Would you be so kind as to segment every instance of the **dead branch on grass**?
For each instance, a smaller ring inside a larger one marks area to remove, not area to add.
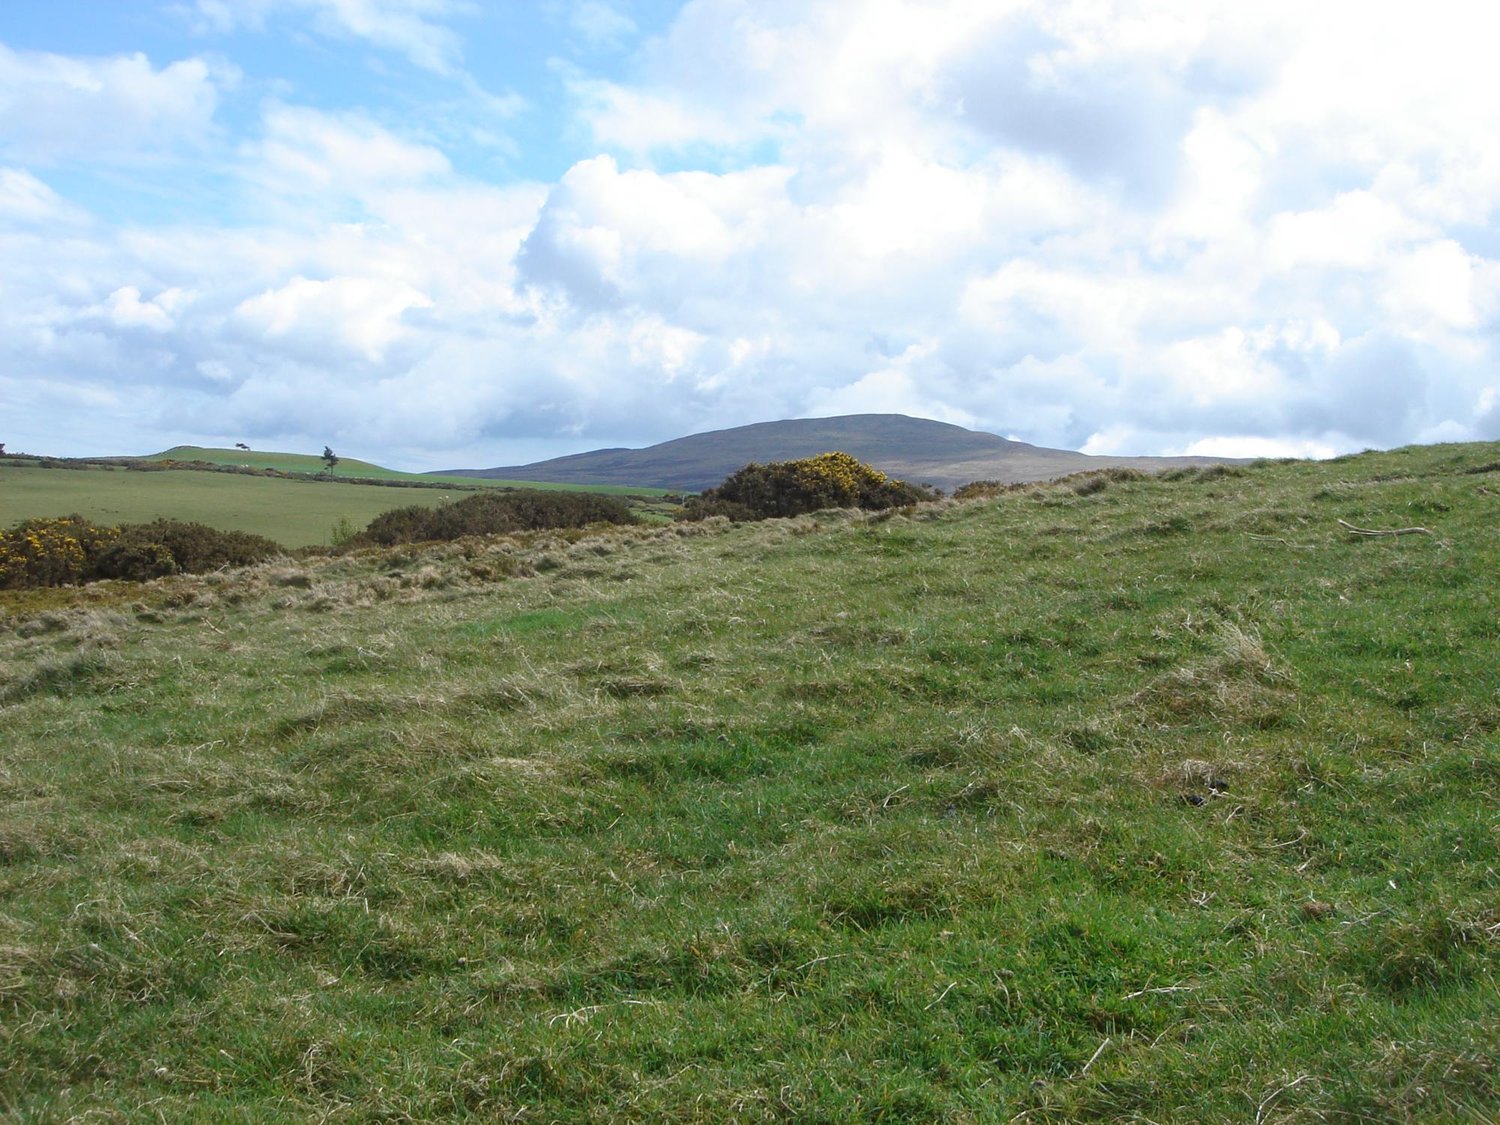
[[[1418,534],[1431,535],[1431,530],[1421,527],[1410,527],[1395,529],[1368,529],[1355,526],[1342,519],[1338,519],[1337,523],[1352,534],[1370,537],[1385,537]]]

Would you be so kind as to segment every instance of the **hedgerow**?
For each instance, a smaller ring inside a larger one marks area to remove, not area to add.
[[[766,464],[750,463],[726,479],[722,484],[690,499],[684,507],[683,518],[700,519],[719,514],[738,520],[754,520],[797,515],[829,508],[851,507],[876,510],[908,506],[938,497],[935,491],[892,478],[844,452],[830,452],[813,457]]]
[[[465,537],[548,529],[579,528],[598,523],[625,524],[636,522],[626,502],[616,497],[580,492],[560,492],[526,489],[510,491],[485,491],[436,508],[413,506],[389,511],[375,518],[365,529],[344,542],[345,549],[436,541],[450,541]]]

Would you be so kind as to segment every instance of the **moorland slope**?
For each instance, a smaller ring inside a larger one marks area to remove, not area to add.
[[[750,525],[707,523],[536,534],[362,553],[130,586],[110,583],[0,602],[0,1113],[10,1119],[724,1121],[1486,1121],[1500,1116],[1500,597],[1500,445],[1413,448],[1328,462],[1095,475],[881,515],[841,511]]]

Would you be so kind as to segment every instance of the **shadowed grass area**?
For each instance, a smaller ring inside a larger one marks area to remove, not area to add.
[[[99,1117],[594,1120],[1487,1120],[1500,1114],[1494,1059],[1500,1056],[1500,683],[1495,445],[1425,447],[1342,460],[1058,482],[890,516],[832,511],[786,521],[532,533],[60,594],[54,604],[0,603],[0,1113],[23,1121]],[[1359,537],[1337,521],[1372,530],[1425,526],[1426,535]]]

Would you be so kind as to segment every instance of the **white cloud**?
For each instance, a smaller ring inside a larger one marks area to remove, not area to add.
[[[193,294],[179,288],[166,289],[150,300],[143,300],[140,290],[135,285],[126,285],[111,292],[99,312],[115,325],[124,328],[141,328],[158,333],[164,333],[175,327],[177,310],[193,300]]]
[[[634,301],[654,308],[659,293],[674,307],[693,294],[683,291],[691,285],[717,292],[736,278],[722,269],[734,256],[753,251],[768,235],[767,224],[782,205],[786,171],[775,168],[723,175],[699,173],[660,174],[639,170],[621,171],[612,157],[602,156],[576,164],[554,189],[519,257],[524,279],[557,288],[585,308],[619,303],[628,292]]]
[[[632,365],[638,368],[654,368],[659,370],[668,382],[675,381],[680,375],[693,370],[694,363],[707,341],[703,335],[658,319],[639,321],[630,332],[629,357]]]
[[[86,213],[68,203],[49,186],[30,173],[22,169],[0,167],[0,222],[35,224],[42,223],[55,223],[70,226],[87,222]]]
[[[569,24],[593,47],[616,47],[637,32],[637,25],[619,5],[601,0],[581,0],[573,6],[569,16]]]
[[[1314,439],[1290,439],[1255,436],[1224,436],[1200,439],[1168,455],[1185,455],[1242,458],[1298,458],[1325,459],[1337,455],[1341,449],[1340,445]]]
[[[105,103],[57,74],[190,94],[119,115],[122,153],[147,145],[131,121],[155,119],[175,146],[205,134],[223,81],[206,65],[23,59],[26,105],[59,88],[58,131],[26,126],[0,177],[0,357],[8,368],[98,389],[97,371],[128,371],[160,425],[300,433],[307,416],[344,445],[362,433],[433,465],[457,449],[504,449],[552,434],[552,453],[790,415],[894,409],[1088,451],[1319,455],[1431,436],[1500,437],[1494,370],[1500,358],[1500,79],[1486,57],[1497,17],[1441,0],[1425,7],[1213,0],[692,0],[662,33],[608,75],[555,71],[575,116],[560,131],[595,144],[550,183],[489,183],[455,128],[404,133],[372,106],[334,111],[270,100],[225,174],[244,226],[96,222],[28,166],[111,128],[77,120]],[[199,0],[201,20],[221,30],[309,21],[329,51],[351,38],[451,75],[460,64],[465,6],[436,0]],[[603,48],[635,36],[625,5],[587,0],[555,8],[558,26]]]
[[[233,85],[238,76],[233,68],[192,57],[158,69],[141,53],[102,58],[86,58],[11,49],[0,43],[0,154],[14,161],[48,164],[68,160],[95,162],[138,158],[201,142],[211,127],[221,87]]]
[[[244,149],[248,174],[260,190],[279,197],[370,200],[378,193],[446,176],[452,170],[446,155],[431,146],[407,141],[367,118],[353,113],[332,114],[305,107],[271,104],[264,114],[264,137]]]
[[[1339,194],[1329,206],[1313,211],[1279,213],[1271,220],[1269,253],[1271,265],[1284,270],[1313,267],[1359,270],[1369,270],[1424,232],[1423,227],[1396,206],[1365,189]]]
[[[467,0],[197,0],[195,11],[205,28],[222,33],[241,27],[264,29],[269,18],[281,13],[306,14],[320,34],[334,38],[352,38],[404,56],[418,66],[444,75],[456,72],[461,56],[461,39],[443,20],[475,12],[477,6]]]
[[[690,145],[706,137],[716,137],[719,144],[729,144],[736,130],[733,124],[710,108],[686,102],[675,96],[622,86],[615,83],[596,79],[574,78],[568,84],[572,95],[581,103],[594,135],[606,139],[610,147],[640,156],[648,155],[654,149]]]
[[[1397,259],[1391,264],[1391,277],[1384,298],[1385,307],[1417,338],[1425,338],[1433,330],[1474,328],[1477,320],[1474,299],[1474,282],[1471,256],[1450,238],[1428,243]]]
[[[983,236],[982,221],[990,192],[988,177],[921,159],[908,151],[896,150],[885,155],[860,182],[850,185],[839,202],[829,208],[829,216],[844,243],[863,257],[883,257],[898,253],[922,256],[942,252],[958,242],[970,244]]]
[[[815,417],[862,413],[895,413],[915,415],[963,426],[972,426],[976,419],[968,412],[934,400],[929,381],[922,377],[922,368],[937,352],[937,341],[925,341],[910,346],[888,366],[862,375],[844,386],[818,389],[809,396],[808,413]]]
[[[277,340],[298,342],[320,351],[325,339],[332,338],[352,353],[372,363],[379,363],[388,348],[405,333],[401,318],[408,310],[432,307],[432,299],[410,286],[384,279],[367,277],[342,277],[325,280],[313,280],[298,276],[279,288],[250,297],[236,308],[232,319],[242,327]]]

